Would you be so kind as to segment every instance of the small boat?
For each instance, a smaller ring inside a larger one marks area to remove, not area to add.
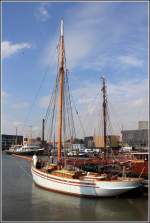
[[[10,155],[12,154],[21,155],[30,155],[39,154],[37,155],[43,154],[44,150],[44,148],[40,148],[40,146],[36,145],[28,144],[30,145],[16,145],[12,147],[8,150],[5,152]]]
[[[58,132],[57,136],[58,140],[57,163],[53,163],[41,161],[39,161],[35,155],[33,158],[33,164],[31,168],[33,179],[36,185],[44,189],[50,190],[71,195],[83,196],[92,197],[107,197],[119,195],[121,194],[140,187],[143,179],[137,178],[126,177],[123,172],[122,177],[101,173],[96,173],[88,172],[74,166],[69,166],[65,165],[65,160],[63,164],[62,161],[61,151],[63,147],[63,136],[67,133],[66,126],[70,119],[73,124],[73,119],[66,118],[65,115],[72,115],[70,99],[68,83],[66,68],[66,64],[64,42],[64,35],[63,20],[61,20],[61,33],[58,46],[58,72],[56,86],[59,91],[58,98],[58,117],[57,115]],[[106,92],[105,81],[103,77],[103,88],[102,88],[104,95],[103,99],[104,99],[103,105],[104,117],[106,113]],[[105,147],[106,149],[106,136],[104,139]],[[64,121],[65,122],[64,129],[63,126]],[[61,130],[65,129],[65,133]],[[106,127],[105,130],[105,137],[106,135]],[[52,134],[52,127],[51,129],[51,136]],[[70,133],[72,129],[74,128],[70,128]]]

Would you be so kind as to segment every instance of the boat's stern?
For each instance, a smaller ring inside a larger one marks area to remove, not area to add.
[[[96,184],[97,188],[96,189],[97,196],[103,196],[107,197],[112,196],[116,196],[124,193],[134,189],[139,188],[142,186],[143,179],[139,178],[128,178],[122,179],[124,178],[118,178],[117,180],[99,181]]]

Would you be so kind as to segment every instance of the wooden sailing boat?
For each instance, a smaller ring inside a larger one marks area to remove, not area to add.
[[[37,167],[35,163],[32,165],[31,170],[35,184],[42,188],[72,195],[85,196],[93,196],[97,197],[102,196],[106,197],[107,196],[113,196],[118,195],[140,186],[142,179],[136,178],[128,178],[124,177],[118,178],[108,178],[107,174],[94,173],[90,172],[83,171],[79,169],[77,170],[73,169],[71,170],[66,169],[62,164],[61,150],[62,148],[62,137],[63,115],[63,99],[64,94],[63,92],[64,88],[65,68],[65,62],[64,35],[63,20],[61,20],[61,28],[59,46],[59,66],[58,70],[59,74],[59,87],[58,110],[58,140],[57,138],[58,143],[57,164],[53,164],[48,162],[47,163]],[[103,104],[104,110],[103,109],[105,116],[105,103]],[[106,147],[106,141],[105,144]]]

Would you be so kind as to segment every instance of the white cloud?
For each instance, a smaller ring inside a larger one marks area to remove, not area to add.
[[[49,15],[48,7],[51,5],[48,3],[40,3],[40,5],[37,9],[36,14],[37,19],[43,22],[46,22],[50,17],[50,13]]]
[[[122,14],[119,21],[116,15],[118,9],[117,4],[111,3],[100,3],[87,3],[81,4],[77,7],[73,7],[65,11],[64,22],[65,43],[67,64],[68,68],[72,69],[80,67],[80,69],[88,69],[99,70],[105,68],[106,70],[108,66],[115,68],[124,69],[123,64],[134,67],[142,67],[145,61],[145,53],[147,49],[145,47],[146,42],[146,38],[141,40],[141,28],[142,18],[145,18],[144,11],[143,12],[138,8],[136,13],[132,7],[130,13],[134,12],[134,16],[129,20],[125,13]],[[56,46],[58,42],[59,36],[59,23],[56,27],[57,32],[55,36],[51,36],[49,42],[45,47],[44,57],[42,54],[42,59],[44,60],[46,65],[48,64],[56,67],[57,59],[56,50]],[[119,53],[123,51],[123,55],[118,57]],[[142,53],[141,54],[141,49],[144,46]],[[147,26],[144,24],[145,30]],[[139,33],[139,35],[135,35],[135,33]]]
[[[39,131],[40,127],[38,126],[33,126],[32,129],[34,131]]]
[[[29,103],[27,102],[17,102],[19,103],[15,103],[11,106],[14,108],[17,109],[23,109],[28,107],[29,105]]]
[[[31,44],[27,43],[13,43],[9,41],[3,41],[2,44],[2,56],[3,60],[5,58],[7,58],[20,51],[23,49],[27,48],[31,48]]]
[[[5,134],[15,134],[15,129],[16,125],[13,125],[13,121],[9,119],[9,118],[4,116],[4,115],[3,113],[2,120],[2,133]]]
[[[143,60],[137,58],[137,57],[130,55],[126,55],[118,57],[118,60],[123,64],[124,64],[136,67],[141,67],[143,64]]]
[[[19,127],[23,125],[24,124],[20,121],[13,121],[12,124],[13,127]]]
[[[101,12],[103,15],[104,7],[102,11],[98,9],[100,8],[94,5],[92,7],[89,5],[87,6],[81,7],[81,8],[77,10],[73,10],[71,13],[69,10],[68,15],[66,12],[66,18],[64,21],[65,44],[66,51],[67,65],[68,67],[73,69],[75,67],[79,66],[83,63],[84,63],[86,59],[90,54],[95,47],[99,40],[98,35],[97,37],[98,29],[96,32],[96,28],[95,25],[102,22],[103,18],[102,20],[100,16],[99,15]],[[48,43],[45,48],[44,55],[45,56],[42,55],[43,60],[46,65],[56,66],[57,58],[57,50],[56,50],[59,38],[59,29],[60,31],[59,24],[58,25],[56,35],[53,37],[51,37]]]
[[[1,96],[1,100],[2,110],[6,110],[4,109],[5,105],[10,104],[8,102],[10,95],[9,93],[3,90],[2,89]]]
[[[78,102],[80,104],[88,104],[94,100],[91,98],[80,98]]]
[[[2,99],[6,100],[4,99],[8,98],[9,94],[5,91],[2,90]]]
[[[24,120],[19,119],[15,119],[15,117],[9,117],[4,114],[3,113],[2,120],[2,133],[5,134],[14,134],[15,136],[16,132],[16,127],[18,131],[18,135],[23,135],[25,137],[29,137],[31,133],[31,125],[32,127],[32,136],[35,137],[40,136],[41,134],[41,125],[40,127],[36,124],[38,123],[34,123],[26,125],[24,126],[24,122],[22,121]],[[25,127],[24,128],[23,130],[23,126]]]
[[[45,96],[41,97],[41,98],[39,102],[40,107],[45,108],[47,108],[49,103],[50,97],[51,96]]]
[[[107,83],[107,87],[109,104],[109,110],[113,133],[118,133],[121,131],[121,127],[122,123],[125,129],[136,129],[138,121],[146,118],[146,116],[148,120],[148,86],[146,78],[145,80],[135,80],[123,82],[117,84]],[[100,95],[99,83],[82,83],[86,87],[79,88],[72,92],[76,102],[78,109],[80,115],[84,124],[87,136],[93,134],[94,130],[97,126],[100,121],[100,116],[102,116],[102,98]],[[98,94],[99,91],[99,96]]]

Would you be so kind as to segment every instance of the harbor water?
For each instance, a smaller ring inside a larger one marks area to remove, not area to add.
[[[148,200],[146,194],[138,194],[133,196],[129,195],[111,198],[82,198],[51,192],[41,189],[34,184],[32,178],[30,168],[32,163],[28,161],[15,156],[7,155],[3,151],[2,162],[2,220],[5,221],[147,221],[148,217]]]

